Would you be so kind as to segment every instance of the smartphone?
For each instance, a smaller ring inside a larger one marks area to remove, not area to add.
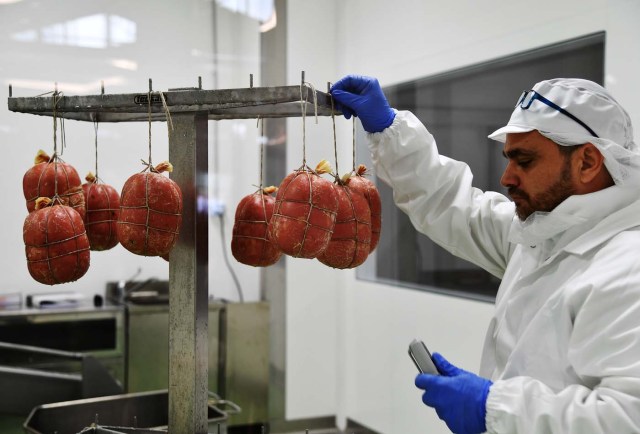
[[[408,352],[413,361],[420,372],[435,375],[440,375],[432,360],[431,355],[425,344],[421,341],[415,339],[410,343]]]

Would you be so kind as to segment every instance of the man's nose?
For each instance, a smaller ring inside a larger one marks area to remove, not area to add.
[[[500,182],[502,186],[506,187],[517,186],[518,179],[514,171],[513,167],[513,163],[509,162],[506,167],[501,177]]]

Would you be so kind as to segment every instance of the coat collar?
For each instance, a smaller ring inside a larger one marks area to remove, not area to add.
[[[640,203],[637,189],[615,185],[606,189],[584,195],[575,195],[568,198],[549,213],[536,212],[523,222],[514,217],[508,241],[529,246],[544,244],[549,254],[563,250],[576,254],[582,254],[624,230],[640,225]]]
[[[629,229],[640,226],[640,200],[636,200],[623,208],[607,216],[596,225],[589,233],[579,237],[567,245],[563,250],[577,255],[581,255],[603,243],[620,233]]]

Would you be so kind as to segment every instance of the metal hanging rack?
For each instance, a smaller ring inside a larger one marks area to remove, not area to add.
[[[297,117],[302,116],[301,101],[303,101],[307,115],[315,115],[315,105],[317,101],[317,115],[322,116],[331,116],[331,106],[328,94],[317,91],[304,82],[304,72],[301,85],[269,87],[253,87],[252,82],[249,88],[209,90],[202,89],[201,78],[198,79],[199,87],[177,88],[162,92],[171,116],[186,113],[196,113],[210,120],[264,118]],[[83,121],[118,122],[149,122],[149,93],[119,94],[104,94],[104,86],[100,95],[62,96],[56,107],[58,116],[63,118]],[[53,116],[53,97],[13,97],[10,85],[8,104],[9,111],[46,116]],[[150,79],[151,107],[151,121],[166,121],[165,109],[159,92],[151,92],[152,84]]]
[[[180,186],[183,197],[182,225],[179,238],[170,255],[169,344],[169,431],[173,434],[207,434],[208,370],[207,328],[208,310],[208,210],[198,206],[198,198],[208,198],[208,120],[297,117],[304,115],[330,116],[332,112],[330,96],[306,84],[303,71],[300,85],[272,87],[253,87],[253,76],[250,75],[250,88],[203,90],[200,76],[197,87],[171,89],[162,93],[171,116],[173,128],[169,128],[169,159],[175,168],[170,177]],[[159,92],[153,92],[149,79],[149,93],[105,94],[103,85],[99,95],[60,96],[56,106],[56,116],[80,121],[127,122],[166,121],[165,107]],[[9,111],[45,116],[53,116],[53,96],[13,97],[10,84],[8,103]]]

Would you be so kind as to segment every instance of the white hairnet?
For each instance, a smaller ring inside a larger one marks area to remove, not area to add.
[[[507,125],[497,130],[488,137],[501,142],[505,142],[507,133],[519,133],[537,130],[546,137],[562,146],[571,146],[591,143],[598,148],[604,157],[606,167],[617,185],[640,184],[640,151],[633,140],[633,129],[629,115],[611,95],[601,86],[589,80],[558,78],[537,83],[532,90],[548,102],[533,97],[530,105],[521,104],[521,99],[515,108]]]

